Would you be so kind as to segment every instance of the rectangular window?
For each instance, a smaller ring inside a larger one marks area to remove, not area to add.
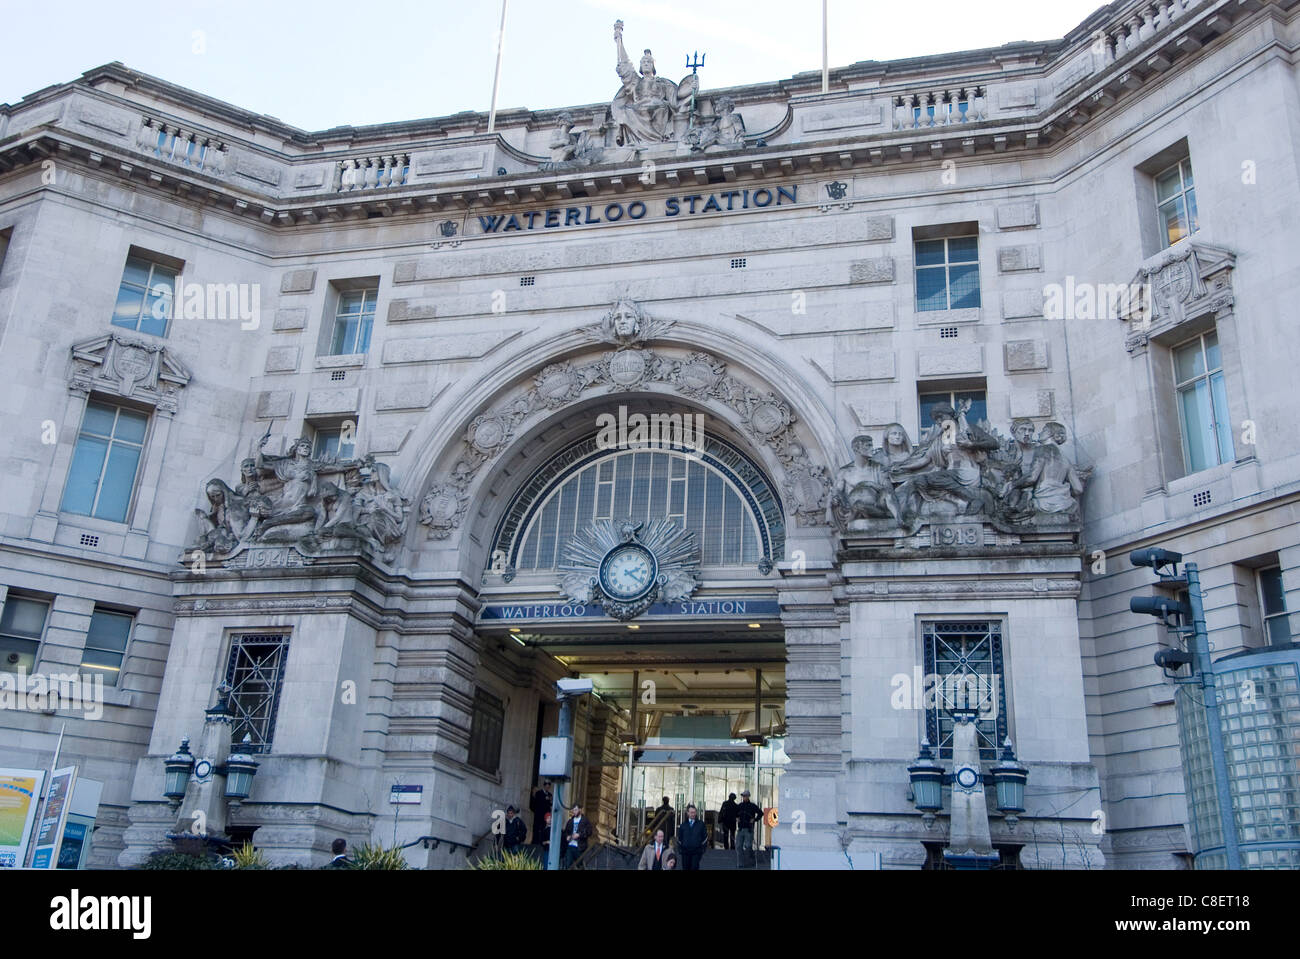
[[[953,710],[972,709],[977,712],[976,730],[981,759],[995,760],[998,748],[1008,736],[1001,623],[988,621],[937,621],[922,623],[925,683],[926,737],[941,758],[952,759]]]
[[[141,456],[149,417],[142,413],[92,400],[88,403],[75,449],[61,506],[62,511],[125,523]]]
[[[916,268],[916,308],[918,312],[975,308],[980,306],[980,298],[977,236],[968,236],[918,240],[915,244]]]
[[[1258,570],[1258,579],[1261,607],[1264,623],[1264,630],[1270,645],[1278,645],[1291,642],[1292,638],[1280,566]]]
[[[367,353],[369,343],[378,289],[346,290],[339,293],[330,351],[331,355],[345,355]]]
[[[127,260],[112,318],[113,325],[158,336],[165,336],[172,315],[178,271],[170,267],[137,255],[130,255]]]
[[[1217,334],[1209,331],[1172,349],[1173,365],[1184,450],[1184,464],[1189,474],[1234,461],[1233,441],[1227,406],[1226,391]]]
[[[1199,228],[1193,177],[1189,159],[1184,158],[1155,176],[1155,199],[1162,240],[1165,247],[1171,246],[1186,236],[1196,232]]]
[[[16,672],[21,668],[29,674],[34,671],[37,656],[50,604],[43,601],[21,597],[10,593],[0,614],[0,670]]]
[[[922,431],[933,426],[930,415],[931,409],[937,405],[949,406],[955,411],[960,411],[961,405],[970,404],[966,417],[969,424],[974,425],[987,420],[987,403],[985,390],[950,390],[918,394],[920,416],[918,420]]]
[[[289,641],[289,634],[236,634],[232,639],[225,680],[231,686],[230,703],[235,715],[232,733],[233,748],[248,753],[265,753],[270,751],[283,681]]]
[[[350,459],[355,456],[355,426],[346,430],[341,426],[338,427],[323,427],[315,429],[315,439],[312,458],[319,460],[337,461]]]
[[[96,608],[92,614],[81,665],[83,669],[102,673],[105,685],[116,686],[121,672],[134,617],[127,614],[112,612]]]
[[[472,715],[468,759],[469,765],[488,773],[496,773],[499,767],[504,723],[504,709],[502,701],[495,696],[481,689],[476,689]]]

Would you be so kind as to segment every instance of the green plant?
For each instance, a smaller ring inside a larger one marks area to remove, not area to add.
[[[272,868],[271,863],[263,852],[253,847],[252,843],[247,841],[239,848],[232,853],[236,869],[251,870],[260,870]]]
[[[352,868],[367,870],[404,870],[410,868],[399,848],[386,848],[379,844],[372,845],[367,843],[357,848],[352,857]]]
[[[493,852],[469,864],[467,868],[477,870],[511,870],[542,871],[542,865],[538,857],[525,850],[507,851],[499,853]]]

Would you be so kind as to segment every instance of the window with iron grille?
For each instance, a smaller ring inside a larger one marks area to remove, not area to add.
[[[998,747],[1008,736],[1002,644],[1002,623],[994,621],[930,621],[922,623],[926,682],[924,706],[926,713],[926,739],[937,748],[940,758],[952,759],[953,712],[969,708],[977,711],[976,732],[982,760],[996,760]]]
[[[235,716],[232,731],[232,742],[238,750],[248,753],[266,753],[270,751],[283,681],[289,642],[289,634],[261,633],[246,633],[233,635],[225,680],[232,687],[229,702]],[[247,734],[249,742],[243,742]]]
[[[499,766],[504,723],[504,706],[499,698],[481,689],[476,689],[472,715],[468,759],[469,765],[488,773],[497,773]]]

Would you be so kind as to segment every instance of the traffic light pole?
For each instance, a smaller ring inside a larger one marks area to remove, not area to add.
[[[549,851],[547,869],[554,872],[560,868],[563,824],[563,799],[561,793],[561,788],[565,782],[572,781],[567,777],[556,782],[553,797],[551,832],[551,839]],[[572,738],[572,698],[561,695],[559,705],[558,737]]]
[[[1193,625],[1193,650],[1195,657],[1195,669],[1200,673],[1200,681],[1208,727],[1210,750],[1214,773],[1216,794],[1219,810],[1228,869],[1236,870],[1241,868],[1241,858],[1222,733],[1216,678],[1211,666],[1208,639],[1197,564],[1188,561],[1184,566]]]

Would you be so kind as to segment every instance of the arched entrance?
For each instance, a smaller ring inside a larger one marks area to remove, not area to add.
[[[508,363],[509,384],[471,408],[460,439],[442,444],[419,502],[430,550],[458,556],[466,583],[478,583],[471,646],[479,651],[470,734],[471,754],[479,745],[478,727],[499,727],[494,781],[471,786],[470,803],[525,803],[536,784],[538,742],[554,730],[553,681],[563,675],[588,677],[596,687],[576,715],[575,779],[564,788],[564,799],[584,802],[602,840],[635,845],[664,795],[676,810],[693,801],[711,826],[726,795],[748,789],[765,809],[779,805],[778,779],[785,764],[788,696],[783,593],[789,592],[789,539],[827,541],[828,449],[834,442],[826,410],[796,411],[771,384],[799,382],[794,372],[768,379],[748,364],[733,364],[700,350],[685,330],[669,330],[622,301],[584,339],[615,344],[615,351],[576,344],[543,365]],[[661,590],[631,611],[605,579],[605,560],[619,543],[644,549]],[[495,717],[478,722],[480,700],[495,705]]]

